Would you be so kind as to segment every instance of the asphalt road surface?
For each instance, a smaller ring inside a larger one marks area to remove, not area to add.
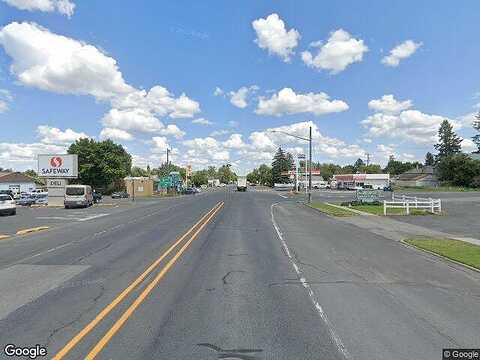
[[[306,208],[275,193],[250,191],[239,193],[228,189],[201,195],[155,201],[141,206],[129,207],[86,221],[72,221],[42,233],[13,237],[0,243],[0,345],[32,346],[39,344],[47,348],[47,358],[64,359],[286,359],[290,360],[311,359],[441,359],[442,348],[455,347],[475,348],[480,346],[480,274],[413,250],[395,242]]]

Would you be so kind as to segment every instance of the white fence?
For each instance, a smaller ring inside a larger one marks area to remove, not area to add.
[[[391,201],[384,201],[384,215],[387,215],[387,208],[398,208],[405,209],[408,216],[411,208],[417,209],[421,209],[430,211],[432,213],[441,213],[442,210],[441,199],[437,199],[416,197],[403,195],[398,196],[393,193]]]

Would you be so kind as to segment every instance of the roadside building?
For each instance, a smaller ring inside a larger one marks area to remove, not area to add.
[[[0,172],[0,190],[10,190],[14,193],[26,192],[30,192],[36,189],[36,185],[34,179],[19,172]]]
[[[153,195],[154,191],[154,180],[148,177],[128,177],[124,178],[126,190],[130,197],[148,197]]]
[[[432,166],[425,166],[421,167],[417,167],[395,177],[394,180],[395,185],[399,186],[412,187],[435,187],[439,185],[439,183],[435,168]]]
[[[356,187],[370,187],[374,189],[380,189],[382,190],[386,187],[390,185],[390,174],[344,174],[340,175],[333,175],[333,181],[338,189],[353,189]]]
[[[207,182],[208,187],[219,187],[220,185],[220,180],[218,179],[208,179],[208,184]]]

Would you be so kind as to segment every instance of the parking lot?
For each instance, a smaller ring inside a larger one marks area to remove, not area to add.
[[[109,197],[105,197],[100,203],[88,208],[81,208],[65,209],[62,207],[49,207],[45,206],[35,207],[31,207],[17,206],[17,214],[13,216],[0,216],[0,235],[14,235],[19,231],[46,226],[50,228],[74,222],[84,222],[107,216],[125,209],[145,205],[152,202],[158,201],[158,199],[137,198],[134,202],[130,199],[112,199]]]

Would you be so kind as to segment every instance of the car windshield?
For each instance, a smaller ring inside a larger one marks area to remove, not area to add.
[[[1,194],[0,195],[0,201],[12,200],[12,199],[9,195]]]
[[[86,190],[82,187],[67,187],[66,190],[66,195],[75,196],[77,196],[84,195],[85,191]]]

